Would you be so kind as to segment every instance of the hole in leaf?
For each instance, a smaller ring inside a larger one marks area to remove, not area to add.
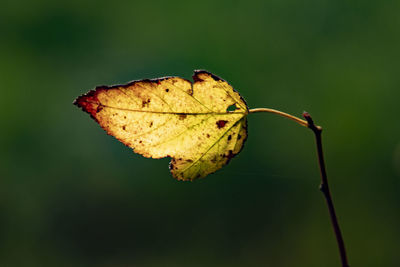
[[[236,110],[237,108],[235,104],[231,105],[227,108],[226,112],[227,111],[228,112],[232,112]]]

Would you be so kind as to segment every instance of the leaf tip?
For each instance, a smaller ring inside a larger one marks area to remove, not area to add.
[[[73,102],[73,104],[80,108],[84,111],[88,113],[93,119],[97,121],[96,116],[96,114],[102,110],[103,106],[100,102],[97,97],[98,93],[102,90],[104,90],[104,88],[97,88],[94,90],[92,90],[87,93],[80,96],[76,98]]]

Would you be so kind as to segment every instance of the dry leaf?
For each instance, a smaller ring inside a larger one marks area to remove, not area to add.
[[[178,77],[168,77],[156,79],[134,81],[125,85],[101,86],[77,98],[74,103],[90,114],[108,134],[112,135],[138,153],[146,157],[156,158],[171,157],[170,169],[174,177],[180,180],[190,180],[203,177],[216,171],[229,162],[232,157],[239,153],[247,136],[247,120],[248,108],[245,102],[237,92],[225,81],[206,71],[195,71],[193,77],[194,83]],[[235,110],[231,110],[233,104]]]

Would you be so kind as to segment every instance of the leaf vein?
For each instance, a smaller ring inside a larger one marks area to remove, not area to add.
[[[227,130],[222,134],[220,138],[209,147],[200,157],[193,162],[187,167],[183,170],[181,171],[182,173],[186,171],[186,170],[190,168],[202,158],[218,143],[219,143],[222,138],[234,127],[245,117],[242,117],[241,119],[237,121]]]

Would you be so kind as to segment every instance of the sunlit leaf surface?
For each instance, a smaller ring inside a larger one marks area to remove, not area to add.
[[[90,114],[108,134],[112,135],[138,153],[146,157],[158,158],[171,157],[170,169],[174,177],[180,180],[190,180],[207,176],[227,164],[232,157],[239,153],[247,136],[247,123],[246,118],[248,111],[246,103],[236,91],[225,81],[206,71],[195,71],[193,77],[194,83],[178,77],[167,77],[158,79],[134,81],[125,85],[107,86],[101,86],[77,98],[74,103]]]

